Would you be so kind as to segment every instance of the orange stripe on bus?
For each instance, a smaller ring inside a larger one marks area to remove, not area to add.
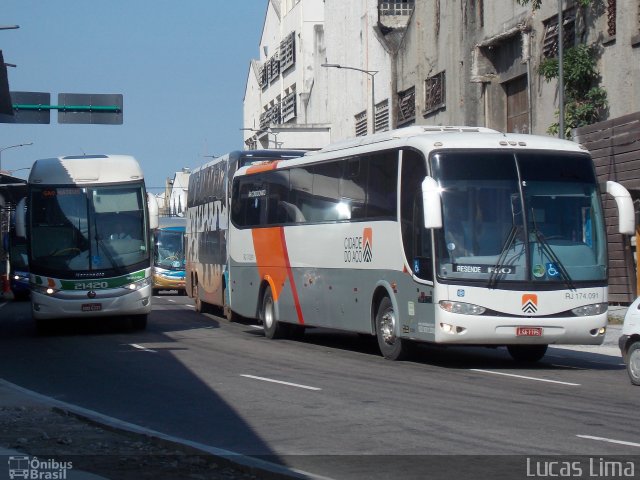
[[[277,165],[280,162],[276,160],[277,161],[272,161],[260,163],[252,166],[247,169],[247,174],[254,174],[272,170],[276,169]]]
[[[270,277],[273,291],[272,292],[274,301],[277,301],[284,287],[285,281],[289,280],[298,317],[298,322],[302,324],[304,321],[300,304],[298,294],[289,260],[283,228],[281,227],[252,229],[252,234],[257,266],[260,278],[263,279]]]

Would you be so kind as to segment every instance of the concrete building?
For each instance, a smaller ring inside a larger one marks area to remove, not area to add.
[[[377,131],[409,125],[480,125],[502,130],[544,134],[556,118],[558,92],[556,80],[547,82],[537,71],[542,59],[558,55],[558,2],[546,0],[538,11],[512,0],[489,2],[482,0],[363,0],[348,2],[340,0],[269,0],[257,60],[250,62],[244,104],[245,144],[249,147],[313,147],[372,131],[372,116]],[[601,85],[607,92],[608,108],[601,119],[614,118],[640,111],[640,90],[634,82],[640,75],[640,0],[610,0],[583,7],[573,0],[566,0],[563,5],[564,49],[579,43],[597,46]],[[297,142],[295,133],[301,133],[305,141]]]
[[[169,197],[169,215],[174,216],[184,216],[186,213],[187,205],[186,201],[187,199],[188,185],[190,173],[190,168],[183,168],[182,171],[176,172],[172,181],[171,182],[171,187]]]
[[[317,52],[323,49],[322,38],[325,8],[323,0],[270,0],[267,5],[258,59],[251,61],[248,71],[244,101],[244,140],[246,148],[320,148],[330,140],[325,107],[310,104],[311,97],[322,98],[315,93],[316,64]]]

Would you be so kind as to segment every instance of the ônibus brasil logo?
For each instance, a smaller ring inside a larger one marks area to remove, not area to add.
[[[350,236],[344,238],[344,263],[368,263],[372,262],[373,250],[372,252],[373,240],[372,228],[365,227],[361,236]]]
[[[523,294],[522,297],[522,310],[524,313],[533,314],[537,312],[538,302],[538,298],[536,294]]]

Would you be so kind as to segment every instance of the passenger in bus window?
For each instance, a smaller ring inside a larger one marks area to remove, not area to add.
[[[130,233],[126,229],[124,222],[118,219],[115,223],[113,230],[109,237],[111,240],[122,239],[131,239],[132,237]]]

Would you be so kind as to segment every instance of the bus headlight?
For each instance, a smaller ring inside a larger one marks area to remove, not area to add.
[[[142,280],[128,284],[123,287],[132,291],[138,290],[146,286],[150,285],[152,279],[148,278],[141,279]]]
[[[473,304],[451,301],[440,301],[439,304],[440,308],[450,313],[468,315],[479,315],[483,314],[487,310],[484,307]]]
[[[572,313],[577,316],[587,316],[598,315],[602,314],[606,312],[608,308],[608,303],[599,303],[578,307],[571,310]]]
[[[41,294],[48,295],[50,296],[55,294],[58,290],[54,289],[55,288],[41,286],[32,284],[31,286],[31,290]]]

